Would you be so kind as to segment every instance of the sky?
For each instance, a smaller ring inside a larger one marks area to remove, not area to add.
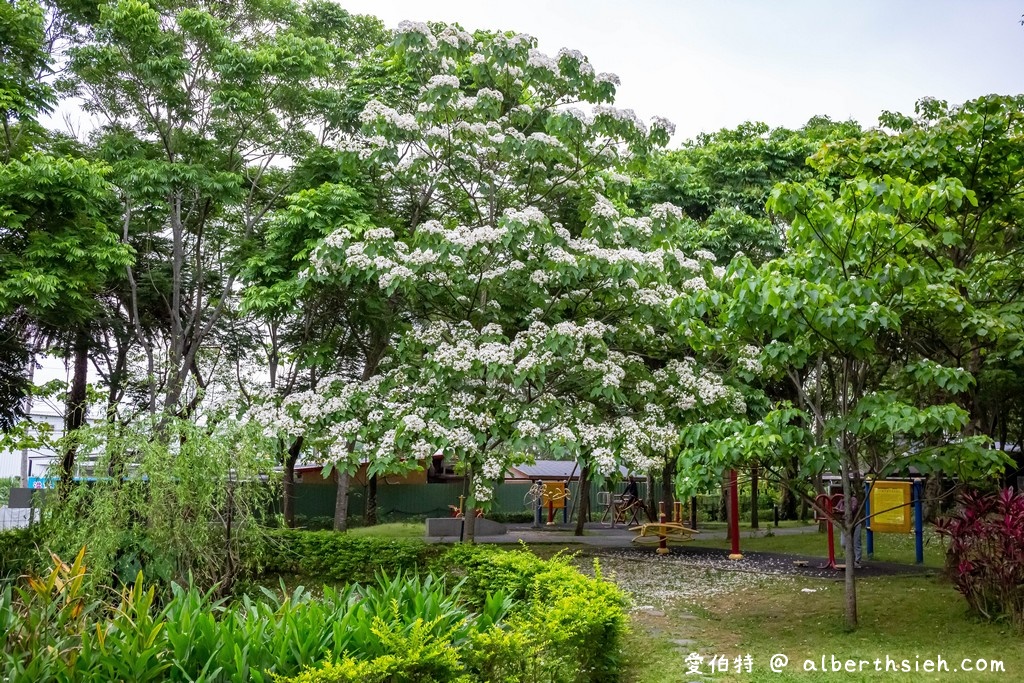
[[[759,0],[516,0],[501,3],[485,0],[339,0],[348,11],[378,15],[392,29],[402,20],[457,22],[465,28],[515,30],[536,36],[541,50],[553,54],[563,47],[575,48],[587,55],[597,71],[615,72],[622,79],[615,106],[634,109],[641,117],[664,116],[677,124],[675,142],[754,119],[775,126],[799,127],[814,115],[826,115],[836,120],[854,119],[870,127],[884,109],[912,114],[915,102],[925,95],[957,103],[988,93],[1017,94],[1024,91],[1024,27],[1020,23],[1024,3],[995,0],[930,1],[922,0]]]

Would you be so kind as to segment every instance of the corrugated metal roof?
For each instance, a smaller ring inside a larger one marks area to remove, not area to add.
[[[515,478],[536,479],[562,479],[577,478],[581,475],[580,469],[575,461],[538,460],[531,464],[523,464],[510,467],[509,471]],[[620,466],[620,473],[626,477],[629,473],[627,468]]]

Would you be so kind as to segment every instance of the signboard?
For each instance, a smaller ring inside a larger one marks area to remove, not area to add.
[[[542,499],[542,507],[548,508],[550,502],[555,510],[564,508],[568,494],[564,482],[544,482],[544,491]]]
[[[871,485],[870,494],[870,518],[868,522],[868,528],[873,532],[885,532],[906,533],[911,530],[911,522],[912,484],[908,482],[876,481]]]

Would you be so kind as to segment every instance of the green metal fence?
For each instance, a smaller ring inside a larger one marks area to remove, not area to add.
[[[426,484],[392,485],[379,485],[377,491],[377,517],[382,520],[427,517],[442,517],[450,515],[449,505],[458,505],[460,495],[464,495],[463,483],[432,483]],[[295,488],[295,511],[297,516],[308,518],[333,518],[335,509],[336,488],[329,485],[296,483]],[[517,514],[533,514],[525,499],[531,485],[505,483],[496,488],[491,512],[504,515]],[[348,512],[350,517],[357,518],[363,515],[366,502],[366,488],[361,486],[352,486],[349,493]],[[569,507],[578,506],[577,482],[571,482]],[[596,486],[592,486],[592,511],[599,514],[596,504]]]

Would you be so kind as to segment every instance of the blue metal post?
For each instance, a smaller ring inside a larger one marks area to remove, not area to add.
[[[865,516],[866,542],[868,558],[873,558],[873,532],[870,525],[871,521],[870,516],[871,512],[870,503],[870,494],[873,483],[872,481],[868,481],[865,486],[864,508]]]
[[[923,481],[919,480],[915,480],[912,485],[914,512],[915,544],[916,560],[916,564],[923,564],[924,560],[923,547],[923,506],[922,502],[923,494]]]

